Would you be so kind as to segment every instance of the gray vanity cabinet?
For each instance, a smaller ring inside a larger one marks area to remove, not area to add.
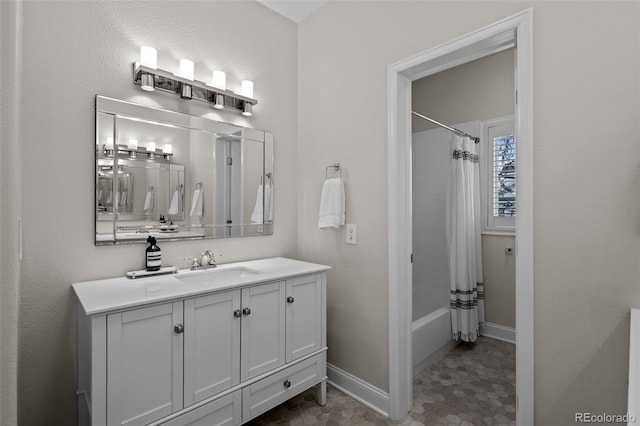
[[[220,291],[173,299],[168,301],[87,315],[81,305],[78,310],[78,370],[79,424],[95,426],[190,425],[238,425],[247,421],[314,385],[319,385],[318,400],[323,405],[326,397],[326,331],[325,272],[318,272],[273,281],[252,283]],[[162,285],[169,286],[172,282],[164,281]]]

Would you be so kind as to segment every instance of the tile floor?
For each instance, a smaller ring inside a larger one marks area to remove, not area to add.
[[[412,410],[401,421],[393,422],[328,385],[327,404],[323,407],[317,406],[315,398],[315,387],[266,413],[248,424],[253,426],[272,425],[401,425],[417,426],[422,425],[485,425],[490,426],[515,425],[515,345],[484,337],[480,337],[475,344],[460,344],[437,363],[414,378],[414,401]]]

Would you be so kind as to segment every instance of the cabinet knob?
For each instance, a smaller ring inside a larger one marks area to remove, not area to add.
[[[233,315],[237,318],[241,317],[242,313],[240,309],[236,309],[238,310],[234,310]]]
[[[288,303],[293,303],[294,301],[294,297],[290,296],[288,297],[286,298],[288,299],[286,299]]]
[[[247,307],[242,309],[242,314],[246,316],[250,315],[251,311],[251,309]]]
[[[182,324],[178,324],[174,326],[174,330],[176,334],[180,334],[184,332],[184,326]]]
[[[289,388],[291,387],[291,382],[289,380],[285,380],[283,384],[284,387],[288,389]]]

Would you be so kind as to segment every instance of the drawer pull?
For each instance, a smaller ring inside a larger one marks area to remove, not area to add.
[[[242,311],[243,315],[247,316],[251,314],[251,309],[247,307],[245,309],[244,307]]]
[[[291,387],[291,382],[289,380],[285,380],[283,384],[286,389],[287,387],[287,389]]]
[[[241,317],[242,313],[240,309],[236,309],[238,310],[234,310],[233,315],[237,318]]]
[[[288,297],[287,298],[287,302],[289,303],[293,303],[294,301],[294,297],[290,296]]]
[[[174,330],[176,334],[180,334],[184,332],[184,326],[182,324],[178,324],[174,326]]]

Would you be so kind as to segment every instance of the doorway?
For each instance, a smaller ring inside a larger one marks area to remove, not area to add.
[[[389,276],[389,330],[390,414],[392,419],[400,419],[411,408],[413,367],[411,338],[412,271],[411,260],[412,246],[411,185],[411,81],[517,46],[516,67],[516,85],[517,101],[514,115],[518,148],[517,152],[518,214],[516,225],[517,240],[515,249],[518,255],[516,261],[516,358],[517,420],[519,425],[533,424],[534,374],[533,317],[533,68],[532,33],[533,29],[533,13],[530,9],[445,44],[390,66],[388,72],[388,128]]]

